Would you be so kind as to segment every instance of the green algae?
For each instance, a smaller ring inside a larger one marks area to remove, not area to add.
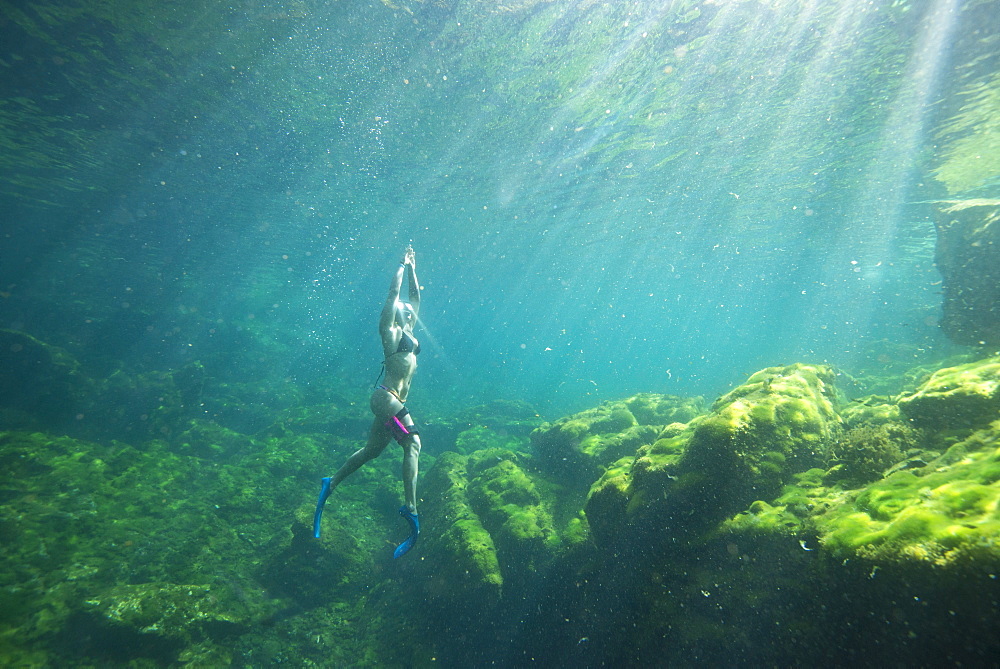
[[[0,585],[21,602],[15,613],[0,616],[0,637],[21,639],[14,645],[0,644],[0,656],[16,664],[42,639],[58,638],[74,625],[86,627],[90,642],[81,648],[51,642],[42,654],[50,664],[67,655],[102,657],[115,638],[164,658],[229,658],[236,639],[290,603],[319,607],[361,589],[372,568],[371,557],[383,544],[372,540],[381,524],[370,522],[357,541],[359,522],[344,498],[353,497],[351,486],[343,486],[327,516],[347,528],[331,533],[333,545],[314,541],[308,531],[311,509],[306,508],[296,521],[303,471],[320,469],[322,442],[271,440],[268,448],[272,456],[294,447],[298,464],[275,468],[245,436],[233,442],[254,450],[225,461],[195,456],[189,452],[213,453],[210,444],[176,453],[167,441],[146,442],[141,450],[119,442],[102,444],[40,434],[0,432],[0,458],[5,466],[0,481],[0,537],[9,549],[0,562]],[[369,480],[396,477],[389,469],[375,470]]]
[[[796,476],[796,481],[784,487],[781,495],[770,501],[758,500],[748,510],[725,521],[719,528],[736,535],[747,533],[763,536],[815,536],[834,559],[859,558],[880,564],[924,562],[939,567],[976,560],[994,562],[1000,557],[995,541],[1000,528],[1000,449],[1000,420],[958,442],[936,457],[930,451],[912,461],[906,469],[897,469],[872,482],[869,477],[847,477],[839,464],[828,470],[816,468]],[[902,429],[867,432],[865,439],[874,435],[896,455],[913,443],[913,431]]]
[[[639,450],[634,459],[622,458],[593,484],[586,509],[595,540],[609,547],[650,535],[640,528],[667,524],[673,534],[694,522],[686,507],[709,529],[719,516],[712,505],[740,503],[720,490],[704,472],[712,464],[726,474],[727,487],[741,480],[754,482],[746,493],[773,492],[773,497],[761,496],[746,511],[724,518],[715,530],[731,536],[806,538],[813,545],[842,558],[848,555],[886,561],[926,556],[940,565],[967,555],[988,553],[994,534],[998,490],[991,486],[1000,473],[995,454],[996,434],[987,430],[953,444],[944,455],[916,448],[924,441],[918,431],[898,421],[899,413],[888,409],[871,412],[852,407],[853,427],[841,431],[829,379],[795,367],[762,371],[715,403],[712,414],[665,432],[669,436]],[[941,413],[949,401],[960,405],[967,400],[954,392],[942,399]],[[959,412],[968,420],[975,420],[976,412]],[[980,363],[962,370],[991,368]],[[800,469],[812,463],[824,466]],[[873,416],[886,420],[870,422]]]
[[[444,452],[422,480],[426,502],[422,506],[423,528],[420,551],[431,558],[434,570],[427,566],[422,570],[429,578],[434,571],[434,577],[453,584],[454,589],[434,590],[435,599],[441,599],[443,606],[453,606],[467,597],[483,606],[495,605],[499,601],[504,581],[494,540],[470,505],[467,493],[468,483],[468,457],[454,452]]]
[[[660,426],[676,423],[686,423],[705,412],[704,401],[699,397],[691,398],[649,393],[640,393],[624,400],[624,404],[639,425]]]
[[[898,422],[902,420],[899,406],[886,396],[867,396],[855,400],[839,408],[839,414],[846,429],[850,429],[863,424],[879,424],[889,422]]]
[[[608,401],[597,407],[541,425],[530,434],[532,450],[537,457],[539,467],[556,478],[567,478],[575,485],[584,489],[600,474],[606,466],[648,444],[653,443],[666,425],[694,417],[701,408],[700,398],[690,399],[646,393],[633,396],[622,401]]]
[[[620,534],[623,528],[628,500],[629,475],[635,460],[631,455],[620,459],[608,467],[598,480],[591,486],[586,503],[586,516],[595,540],[600,546],[616,545]]]
[[[715,607],[777,606],[796,611],[787,597],[823,600],[813,588],[865,584],[878,566],[881,594],[924,568],[947,580],[1000,563],[994,541],[1000,532],[1000,420],[976,429],[928,430],[916,449],[914,429],[880,401],[874,414],[849,405],[851,422],[839,418],[827,369],[795,365],[765,369],[713,404],[712,412],[683,423],[642,426],[605,407],[595,414],[622,429],[599,435],[604,443],[630,444],[634,450],[606,464],[585,488],[576,480],[554,480],[537,457],[499,445],[427,459],[421,482],[422,537],[405,562],[389,560],[402,531],[395,509],[399,493],[395,464],[384,457],[357,473],[328,503],[321,540],[310,536],[314,489],[301,486],[329,464],[333,449],[346,455],[357,445],[312,430],[321,417],[283,420],[252,438],[208,421],[176,423],[174,436],[135,447],[118,442],[106,445],[28,433],[6,433],[1,437],[0,540],[19,549],[0,569],[12,606],[0,614],[0,654],[10,663],[53,663],[70,653],[63,641],[34,650],[78,625],[95,639],[192,664],[287,661],[430,662],[450,655],[442,621],[464,632],[481,628],[486,615],[491,631],[517,629],[527,600],[535,614],[559,610],[551,624],[609,604],[598,594],[614,573],[639,608],[661,617],[638,620],[630,642],[650,653],[664,637],[683,647],[733,643]],[[465,443],[503,444],[503,434],[474,430]],[[113,663],[121,660],[94,644],[81,652]],[[806,639],[818,631],[789,614]],[[73,483],[44,495],[53,480]],[[952,394],[935,401],[963,403],[963,396]],[[629,411],[663,420],[670,413]],[[851,456],[862,475],[847,475]],[[905,459],[877,474],[883,465],[900,455]],[[578,449],[595,435],[582,431]]]
[[[596,540],[660,542],[667,538],[709,531],[720,521],[758,499],[767,499],[778,494],[784,484],[791,481],[794,475],[823,462],[830,442],[841,422],[834,408],[833,373],[828,367],[797,364],[762,370],[716,401],[710,414],[692,420],[688,425],[666,426],[657,442],[639,449],[627,472],[606,473],[591,489],[587,507],[588,518]],[[613,543],[602,546],[613,551]]]
[[[461,453],[472,453],[476,451],[487,449],[505,449],[510,451],[521,450],[526,446],[526,439],[506,434],[502,434],[484,425],[477,425],[461,432],[457,435],[454,449]]]
[[[515,454],[492,450],[477,453],[470,456],[468,470],[469,476],[468,493],[470,504],[493,539],[501,556],[501,567],[508,577],[522,575],[526,570],[532,572],[550,560],[559,544],[552,516],[550,500],[543,499],[540,489],[529,475],[518,463]]]
[[[835,463],[837,478],[841,478],[851,483],[866,483],[881,478],[884,472],[905,459],[904,454],[916,448],[920,442],[920,434],[908,425],[897,421],[887,421],[878,424],[869,422],[856,425],[847,430],[834,441],[829,453],[830,463]]]
[[[221,607],[211,587],[202,585],[143,584],[113,586],[97,599],[87,600],[86,605],[98,610],[99,615],[116,624],[145,633],[154,633],[186,640],[204,636],[206,626],[211,627],[216,635],[220,628],[230,626],[236,628],[244,625],[252,618],[237,599]]]
[[[942,565],[974,556],[992,555],[992,561],[1000,558],[995,539],[1000,529],[1000,448],[1000,422],[994,422],[990,427],[976,432],[921,469],[897,472],[867,487],[849,503],[825,512],[814,519],[822,534],[824,546],[837,555],[855,554],[881,560],[923,560]]]
[[[118,443],[107,447],[65,438],[54,439],[40,434],[4,433],[0,438],[6,460],[22,464],[4,475],[3,533],[17,549],[6,554],[2,575],[4,587],[16,587],[31,595],[22,613],[30,614],[18,632],[30,639],[57,631],[79,611],[75,601],[97,601],[123,581],[153,589],[170,583],[212,588],[213,609],[204,596],[199,599],[198,614],[222,620],[231,615],[242,620],[260,619],[272,611],[266,598],[250,594],[238,602],[239,614],[231,597],[234,586],[255,593],[239,560],[240,542],[207,506],[190,497],[191,487],[198,488],[214,477],[201,475],[195,461],[188,461],[157,446],[144,453]],[[158,635],[172,635],[174,626]],[[137,634],[157,631],[136,629]]]
[[[901,412],[916,425],[939,430],[982,427],[995,418],[1000,409],[1000,358],[989,358],[982,360],[937,370],[913,393],[902,396],[898,401]]]
[[[754,486],[776,489],[790,473],[803,470],[821,461],[832,434],[839,426],[840,419],[836,412],[832,370],[827,367],[796,364],[785,367],[768,368],[753,375],[743,384],[715,402],[711,419],[698,425],[692,438],[689,457],[695,462],[716,457],[729,460],[736,476],[754,481]]]

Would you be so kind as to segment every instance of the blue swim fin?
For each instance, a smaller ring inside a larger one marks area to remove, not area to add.
[[[324,477],[322,480],[321,490],[314,515],[313,533],[315,538],[319,538],[321,529],[321,519],[325,503],[331,492],[331,477]]]
[[[411,513],[405,505],[399,508],[399,514],[409,523],[411,530],[410,535],[395,550],[393,556],[396,559],[406,554],[416,543],[420,530],[420,526],[418,514]]]

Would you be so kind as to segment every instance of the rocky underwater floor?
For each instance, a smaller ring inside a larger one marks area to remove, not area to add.
[[[831,368],[803,363],[761,370],[708,406],[700,399],[644,393],[543,424],[529,406],[500,401],[427,422],[420,486],[422,535],[414,550],[395,561],[391,551],[407,532],[396,512],[400,496],[398,453],[388,453],[353,476],[330,497],[321,540],[312,538],[311,521],[319,480],[361,444],[368,421],[362,403],[295,396],[274,409],[249,387],[211,383],[197,365],[167,373],[88,379],[68,354],[21,333],[2,331],[0,435],[0,663],[9,666],[455,666],[846,665],[996,665],[1000,644],[1000,357],[972,361],[916,376],[899,396],[843,399]]]

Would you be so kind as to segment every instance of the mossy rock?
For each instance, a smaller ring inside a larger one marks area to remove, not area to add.
[[[727,513],[744,506],[755,499],[767,499],[777,494],[794,474],[823,464],[832,438],[840,426],[840,419],[835,410],[834,374],[828,366],[796,364],[783,367],[772,367],[753,374],[747,382],[716,401],[711,414],[694,425],[694,431],[679,468],[681,472],[707,472],[727,478],[727,484],[709,504],[716,504],[718,512]]]
[[[502,459],[486,467],[470,463],[469,473],[472,477],[468,491],[472,498],[485,513],[494,513],[508,505],[527,506],[538,505],[541,501],[538,491],[528,474],[512,459]]]
[[[1000,504],[1000,420],[987,428],[976,432],[923,467],[896,472],[868,486],[854,496],[814,517],[813,522],[818,529],[826,549],[839,556],[860,556],[876,560],[917,560],[945,566],[970,557],[1000,565],[1000,550],[995,543],[1000,531],[1000,519],[996,511]]]
[[[468,454],[480,450],[497,448],[511,451],[523,449],[527,444],[527,440],[521,437],[517,437],[507,434],[502,434],[488,427],[480,425],[461,431],[456,438],[455,448],[458,452]]]
[[[492,538],[471,506],[466,493],[468,485],[468,456],[449,451],[441,454],[423,479],[421,496],[425,501],[420,508],[422,527],[421,538],[413,552],[425,558],[417,567],[426,584],[423,595],[439,606],[466,609],[472,601],[480,610],[487,610],[500,601],[504,580],[497,557],[497,549]]]
[[[468,485],[468,500],[497,546],[501,568],[506,577],[525,576],[552,560],[559,545],[558,535],[555,529],[549,501],[543,498],[542,491],[528,471],[521,467],[515,454],[504,455],[498,448],[473,454],[469,458],[468,474],[470,478]]]
[[[689,425],[686,423],[671,423],[663,427],[663,428],[658,435],[657,440],[668,439],[681,435],[688,429]]]
[[[253,440],[247,436],[221,426],[211,420],[194,419],[187,422],[186,429],[175,437],[176,448],[180,453],[206,459],[225,459],[240,455],[247,455],[256,451],[256,446]]]
[[[476,518],[469,517],[459,519],[450,524],[441,536],[441,543],[452,546],[449,554],[456,558],[442,570],[430,577],[439,580],[446,589],[449,597],[471,597],[478,605],[488,608],[499,601],[504,580],[497,559],[497,551],[491,536]]]
[[[531,433],[531,443],[539,464],[546,472],[586,490],[593,480],[600,476],[605,467],[645,445],[652,443],[665,425],[694,418],[701,409],[701,398],[687,399],[664,395],[640,394],[622,401],[605,402],[601,406],[544,424]]]
[[[992,357],[987,359],[938,370],[913,393],[902,397],[898,402],[901,411],[914,425],[936,431],[960,429],[974,430],[986,426],[1000,415],[1000,357]]]
[[[0,585],[16,605],[7,616],[0,614],[0,637],[16,635],[27,648],[36,640],[71,637],[77,625],[84,625],[94,645],[79,652],[97,652],[111,641],[127,638],[126,628],[138,635],[159,619],[174,625],[174,615],[194,620],[184,632],[144,635],[163,639],[164,653],[181,652],[187,643],[202,643],[201,637],[229,638],[233,625],[251,625],[274,613],[275,603],[256,580],[260,564],[269,562],[286,539],[293,503],[297,504],[300,481],[287,482],[251,465],[214,462],[209,468],[202,459],[172,452],[165,442],[148,442],[141,450],[122,443],[101,444],[42,434],[0,433],[0,539],[6,548],[0,561]],[[169,584],[210,585],[209,595],[174,603],[174,612],[153,609],[155,598],[169,598]],[[132,614],[123,609],[115,621],[85,605],[88,600],[133,602]],[[226,505],[242,493],[245,518],[226,513]],[[111,589],[124,584],[148,584],[143,592]]]
[[[625,522],[625,514],[629,499],[628,489],[629,485],[629,476],[635,457],[628,456],[618,460],[606,469],[604,473],[592,486],[586,502],[586,516],[592,534],[596,543],[604,547],[616,545]]]
[[[719,529],[722,533],[748,535],[762,539],[789,538],[799,538],[811,534],[809,518],[840,503],[844,496],[841,488],[827,484],[827,471],[820,468],[815,468],[794,475],[794,481],[784,487],[780,496],[768,502],[761,500],[753,501],[746,510],[727,519],[720,524]]]
[[[836,468],[830,472],[832,480],[842,480],[849,484],[858,485],[870,482],[881,478],[885,472],[904,460],[907,454],[915,451],[920,444],[921,436],[917,430],[904,423],[897,422],[867,423],[859,424],[841,433],[834,441],[830,451],[830,462]]]
[[[673,423],[685,423],[689,422],[706,411],[704,400],[700,397],[693,398],[651,393],[641,393],[627,399],[623,402],[635,418],[639,425],[650,426],[661,426]]]
[[[188,640],[202,637],[209,628],[218,637],[220,630],[228,628],[231,634],[236,632],[252,621],[252,614],[239,600],[205,585],[186,585],[149,583],[132,585],[126,584],[114,586],[104,594],[87,602],[87,606],[96,608],[104,618],[112,624],[125,626],[138,633]]]
[[[725,440],[737,440],[749,448],[749,452],[738,454],[747,460],[746,465],[752,471],[755,460],[773,459],[770,454],[777,453],[790,460],[815,461],[825,441],[840,421],[834,407],[835,398],[834,375],[828,366],[796,364],[785,367],[772,367],[752,375],[744,385],[719,399],[713,406],[713,414],[724,418]],[[696,430],[695,443],[707,432]],[[706,436],[709,440],[722,436],[717,432]],[[723,424],[715,424],[716,430]]]
[[[551,563],[564,547],[554,520],[555,497],[552,486],[529,467],[529,457],[501,448],[489,448],[466,455],[453,452],[444,452],[424,478],[421,496],[422,533],[416,551],[427,558],[417,569],[429,580],[426,596],[443,605],[464,611],[473,600],[479,607],[496,605],[502,597],[504,584],[511,581],[521,583],[539,569]],[[585,535],[585,526],[577,510],[576,517],[562,521],[576,543]]]
[[[761,500],[752,503],[747,510],[723,522],[719,528],[725,534],[772,538],[779,536],[796,536],[802,532],[802,521],[793,513],[789,512],[785,506],[781,505],[775,506]]]
[[[652,443],[640,447],[635,454],[621,458],[605,469],[602,475],[591,487],[585,507],[587,520],[596,544],[605,551],[614,551],[623,542],[635,541],[637,533],[642,534],[648,531],[656,531],[669,521],[664,515],[655,516],[664,512],[663,501],[693,483],[696,476],[689,476],[681,483],[678,467],[692,434],[692,429],[685,425],[682,429],[664,430],[661,437]]]
[[[593,434],[582,440],[578,447],[580,453],[592,462],[601,462],[612,458],[616,460],[626,455],[635,453],[639,448],[656,440],[661,430],[658,426],[644,425],[634,425],[620,432],[607,434]]]
[[[891,402],[889,397],[873,395],[857,399],[840,407],[838,411],[846,430],[864,424],[875,424],[891,422],[898,422],[904,419],[897,404]]]
[[[592,486],[586,512],[597,544],[618,539],[654,546],[669,537],[709,531],[719,522],[746,507],[755,500],[775,498],[795,474],[822,464],[840,420],[834,409],[833,373],[828,367],[798,364],[764,369],[714,403],[712,412],[683,425],[664,427],[658,440],[639,449],[630,465],[620,460]],[[606,542],[602,548],[614,548]]]

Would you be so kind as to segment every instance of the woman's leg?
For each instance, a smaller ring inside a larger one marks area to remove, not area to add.
[[[351,455],[341,468],[332,476],[330,486],[331,490],[337,487],[340,483],[364,464],[381,454],[392,437],[382,418],[374,417],[366,445]]]
[[[409,438],[402,444],[403,454],[402,476],[404,489],[405,504],[411,514],[416,514],[416,485],[418,473],[418,464],[421,445],[419,434],[411,434]],[[412,426],[412,420],[409,425]]]

